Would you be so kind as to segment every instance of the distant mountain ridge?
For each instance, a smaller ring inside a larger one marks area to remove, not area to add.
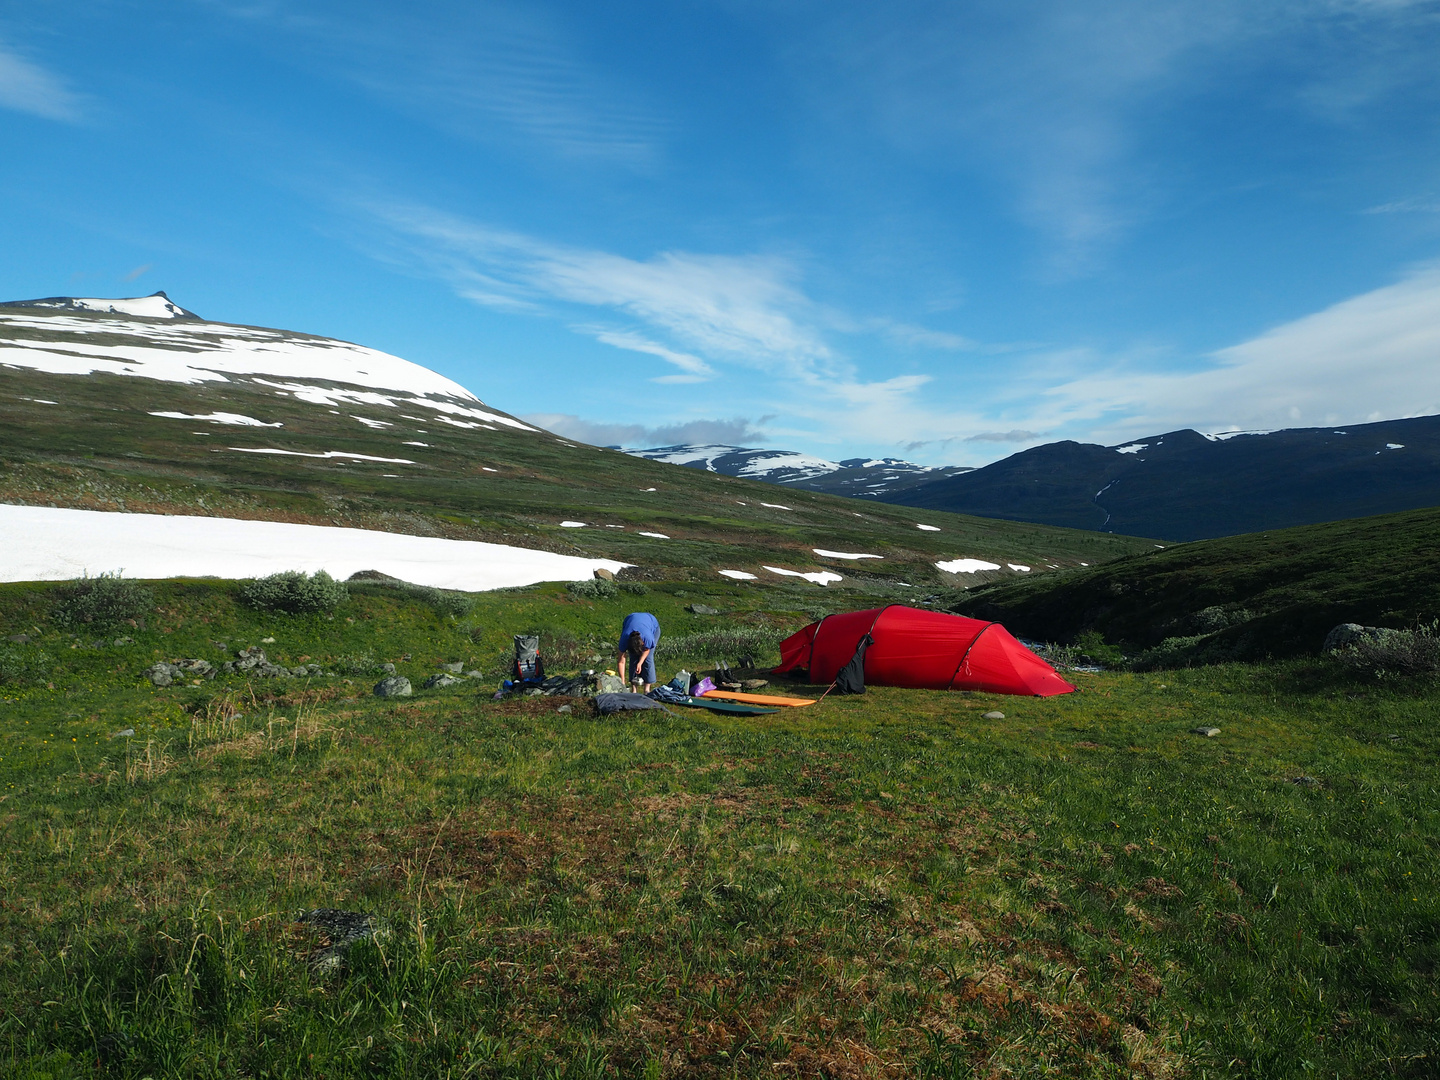
[[[198,315],[181,307],[170,300],[164,291],[157,292],[143,297],[108,299],[96,298],[55,297],[18,301],[0,302],[0,308],[35,308],[93,312],[154,318],[183,319],[202,321]]]
[[[1186,541],[1440,506],[1440,415],[1355,425],[1208,436],[1186,428],[1109,447],[1066,440],[1029,449],[966,474],[929,480],[883,496],[883,501],[967,514]]]
[[[742,447],[723,444],[680,444],[646,449],[626,448],[625,453],[650,460],[661,461],[725,475],[761,480],[781,485],[831,494],[874,499],[906,491],[915,485],[970,471],[968,467],[926,467],[896,458],[830,460],[794,451]]]

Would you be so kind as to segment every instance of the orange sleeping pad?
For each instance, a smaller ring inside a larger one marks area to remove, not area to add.
[[[708,698],[763,705],[788,706],[804,706],[815,703],[815,699],[810,699],[712,690],[701,696]]]

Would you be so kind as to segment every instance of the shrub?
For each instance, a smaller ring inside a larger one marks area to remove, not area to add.
[[[597,578],[597,579],[569,582],[566,586],[567,592],[577,598],[598,600],[603,599],[612,599],[619,595],[620,587],[613,582]]]
[[[116,574],[103,574],[97,577],[77,579],[60,587],[51,611],[52,621],[66,629],[88,628],[102,633],[128,621],[141,619],[154,603],[154,593],[148,588]]]
[[[1108,667],[1119,666],[1125,662],[1125,654],[1117,647],[1107,644],[1101,634],[1094,630],[1087,630],[1077,635],[1074,645],[1080,656],[1093,663]]]
[[[318,613],[332,610],[348,598],[348,590],[344,582],[337,582],[322,570],[311,576],[299,571],[289,571],[246,582],[241,587],[239,595],[241,602],[257,608],[294,614]]]
[[[0,644],[0,684],[20,684],[45,681],[54,659],[43,651],[19,647],[7,644]]]
[[[746,655],[760,658],[775,654],[780,641],[790,633],[785,630],[767,626],[741,626],[696,632],[669,638],[662,636],[659,647],[661,656],[668,660],[682,660],[698,662],[731,661]]]
[[[623,592],[636,595],[644,595],[649,593],[649,587],[643,583],[639,582],[621,582],[618,587]]]
[[[1335,655],[1341,662],[1358,670],[1380,677],[1391,676],[1422,677],[1440,674],[1440,619],[1428,625],[1422,625],[1410,630],[1388,630],[1372,637],[1365,637],[1337,651]]]

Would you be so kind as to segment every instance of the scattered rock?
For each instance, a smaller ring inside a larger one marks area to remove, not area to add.
[[[442,688],[460,684],[463,680],[459,679],[448,673],[439,673],[433,675],[426,679],[422,686],[423,689]]]
[[[135,733],[133,726],[113,733],[109,737],[110,739],[134,737]]]
[[[381,665],[381,670],[387,674],[393,675],[396,671],[395,665],[392,663],[385,663]]]
[[[410,680],[402,676],[392,675],[378,682],[374,688],[374,695],[382,698],[411,696],[413,692]]]
[[[28,643],[31,639],[29,635],[23,633],[19,634],[11,635],[7,638],[8,641],[19,644]]]
[[[982,719],[993,720],[1000,720],[1005,718],[1005,713],[995,710],[982,714]]]
[[[457,674],[463,672],[464,668],[463,660],[451,663],[445,663],[440,665],[441,670],[447,672]]]
[[[1221,729],[1215,727],[1201,726],[1193,729],[1193,733],[1208,738],[1213,738],[1217,736],[1221,733]]]
[[[307,925],[319,931],[324,939],[322,945],[308,956],[309,967],[317,974],[328,974],[342,969],[347,952],[356,942],[377,936],[385,931],[384,922],[372,914],[325,908],[301,912],[296,919],[297,923]]]
[[[158,661],[146,670],[145,674],[156,687],[170,686],[177,680],[200,678],[213,678],[218,670],[210,663],[204,659],[193,658],[170,661]]]
[[[1382,637],[1387,631],[1383,628],[1347,622],[1339,624],[1329,631],[1322,646],[1322,653],[1330,653],[1355,644],[1363,640]]]
[[[572,713],[572,707],[567,704],[559,707],[558,706],[557,713],[564,714],[568,714]]]
[[[484,677],[483,673],[478,670],[471,670],[465,673],[466,678],[471,679],[483,679]]]
[[[277,640],[272,636],[268,636],[262,639],[262,644],[274,644]]]
[[[769,685],[768,680],[760,679],[748,679],[742,681],[741,685],[746,692],[753,691]]]
[[[615,581],[614,573],[604,568],[596,568],[594,571],[594,578],[602,580],[611,581]]]
[[[113,640],[112,645],[115,647],[122,647],[134,644],[134,639],[127,637],[118,637]]]
[[[715,615],[719,614],[719,610],[714,607],[700,603],[694,603],[686,606],[686,610],[694,614],[701,615]]]
[[[1317,778],[1306,775],[1301,775],[1288,778],[1288,782],[1298,785],[1312,787],[1321,785],[1321,781]]]

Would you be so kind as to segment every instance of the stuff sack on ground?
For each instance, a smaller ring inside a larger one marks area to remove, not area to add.
[[[843,667],[854,658],[863,638],[868,634],[874,642],[863,655],[863,677],[867,684],[922,689],[974,690],[1015,695],[1052,696],[1077,690],[1050,666],[1014,638],[1002,625],[945,613],[892,605],[882,608],[832,615],[804,628],[781,643],[782,660],[775,673],[808,671],[809,682],[819,684],[833,682]]]
[[[865,676],[864,671],[865,657],[868,650],[874,643],[873,637],[867,632],[858,643],[853,656],[837,674],[834,681],[836,692],[840,694],[863,694],[865,690]]]
[[[595,699],[597,712],[602,715],[610,715],[618,712],[656,709],[670,713],[663,704],[644,695],[626,692],[598,694]]]

